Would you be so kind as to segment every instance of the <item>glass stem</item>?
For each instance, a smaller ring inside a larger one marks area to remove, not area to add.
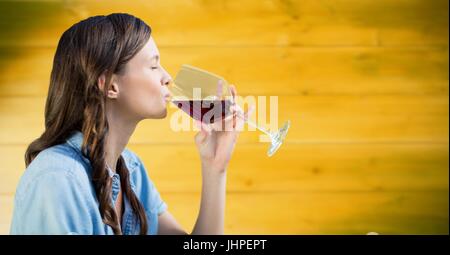
[[[272,133],[264,128],[261,127],[252,121],[248,119],[246,119],[238,114],[238,116],[242,119],[249,125],[259,130],[264,133],[272,139],[273,139]]]

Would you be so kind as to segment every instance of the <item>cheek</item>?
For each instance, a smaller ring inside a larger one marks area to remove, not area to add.
[[[166,109],[164,101],[162,99],[161,90],[161,86],[157,77],[149,72],[144,72],[139,75],[130,76],[126,83],[127,88],[124,94],[124,100],[131,112],[135,114],[140,118],[145,118],[160,117],[164,114]]]

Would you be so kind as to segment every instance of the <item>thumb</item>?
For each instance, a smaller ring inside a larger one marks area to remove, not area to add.
[[[195,136],[194,139],[195,139],[195,143],[198,145],[199,145],[203,144],[207,136],[207,132],[204,130],[199,131]]]

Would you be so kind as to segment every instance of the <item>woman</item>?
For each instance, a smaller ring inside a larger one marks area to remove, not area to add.
[[[60,38],[54,59],[45,111],[45,130],[41,136],[30,144],[25,154],[26,170],[17,187],[11,233],[16,234],[186,234],[168,210],[153,183],[148,177],[145,168],[137,155],[125,148],[137,124],[144,119],[160,119],[166,116],[166,104],[170,95],[167,86],[171,81],[171,76],[161,67],[158,49],[151,35],[151,28],[138,18],[127,14],[113,14],[106,16],[91,17],[72,26]],[[236,118],[237,111],[234,107],[233,114],[222,123],[234,129],[226,132],[201,124],[202,130],[194,137],[201,159],[203,184],[200,210],[192,234],[223,234],[226,171],[240,128],[243,124],[242,118]],[[237,95],[233,87],[232,92]]]

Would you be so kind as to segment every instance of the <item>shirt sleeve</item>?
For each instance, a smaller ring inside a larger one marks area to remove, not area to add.
[[[14,211],[10,234],[92,234],[92,228],[90,220],[89,211],[84,196],[84,192],[76,178],[66,171],[49,171],[39,176],[33,180],[21,194],[16,194]]]

